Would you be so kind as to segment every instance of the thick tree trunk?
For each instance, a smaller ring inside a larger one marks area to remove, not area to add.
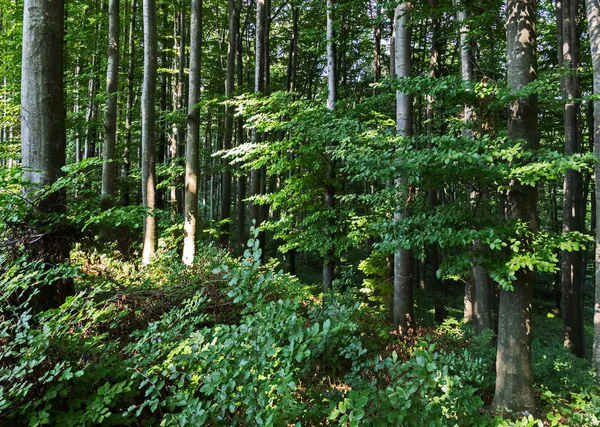
[[[593,69],[593,78],[594,94],[599,96],[600,92],[600,0],[586,0],[587,14]],[[595,264],[595,285],[594,320],[594,338],[592,359],[597,379],[600,378],[600,215],[596,214],[596,221],[595,225],[596,233]],[[594,130],[593,135],[595,156],[600,158],[600,100],[594,100]],[[595,196],[595,200],[596,206],[600,206],[600,161],[595,164],[595,179],[596,183]]]
[[[195,245],[198,232],[197,226],[198,216],[199,151],[200,146],[199,135],[200,116],[199,109],[196,105],[199,101],[200,93],[201,50],[202,22],[202,0],[193,0],[192,5],[191,25],[189,86],[186,146],[185,206],[184,211],[185,218],[184,235],[183,262],[187,265],[192,265],[196,249]]]
[[[155,215],[156,203],[155,136],[155,100],[157,65],[156,9],[154,0],[145,0],[142,7],[143,13],[144,47],[144,69],[141,106],[142,114],[141,124],[142,130],[142,192],[143,206],[148,210],[144,218],[144,236],[143,243],[142,264],[147,265],[156,252],[157,238],[157,219]]]
[[[560,10],[562,17],[560,21],[561,26],[556,30],[562,33],[562,42],[558,49],[559,55],[559,65],[567,69],[562,71],[569,73],[561,77],[561,89],[564,105],[565,137],[565,155],[579,154],[581,138],[579,93],[579,78],[577,74],[579,42],[579,36],[577,28],[577,11],[579,2],[575,0],[562,0]],[[584,260],[582,251],[565,251],[562,254],[561,270],[562,276],[562,308],[564,327],[564,345],[572,351],[577,357],[583,357],[585,352],[583,311],[584,303],[584,276],[582,267]],[[563,191],[564,196],[563,213],[563,232],[584,232],[584,204],[582,200],[582,175],[580,171],[569,170],[565,173]]]
[[[25,0],[23,22],[21,93],[21,145],[22,165],[30,168],[24,175],[31,183],[45,186],[53,184],[62,174],[61,168],[65,164],[66,144],[63,68],[64,0]],[[42,257],[47,266],[59,264],[69,259],[70,243],[67,236],[55,227],[41,231],[43,235],[28,247],[32,256],[38,258]],[[65,298],[73,293],[73,280],[60,280],[51,285],[41,287],[32,302],[33,310],[40,311],[59,306]],[[33,200],[36,214],[57,213],[65,213],[65,191],[54,191],[42,200]],[[26,197],[32,196],[26,188]],[[42,222],[39,227],[46,227]]]
[[[496,410],[503,412],[535,411],[535,402],[532,384],[531,357],[531,318],[534,272],[525,267],[517,272],[513,291],[501,289],[500,298],[496,371],[497,375],[493,405]],[[536,0],[508,0],[507,13],[507,34],[508,84],[513,94],[536,79]],[[507,134],[511,140],[524,140],[526,144],[525,149],[534,150],[538,148],[537,95],[532,95],[518,99],[510,105]],[[533,234],[536,230],[537,189],[520,183],[517,179],[510,182],[507,200],[511,217],[526,223]],[[528,247],[531,243],[526,241],[523,246]]]
[[[414,325],[412,278],[412,251],[400,247],[394,255],[394,285],[393,308],[393,325],[402,334],[407,334]],[[395,43],[394,61],[395,65],[395,75],[399,78],[411,77],[411,38],[410,17],[412,6],[411,2],[403,2],[396,7],[394,21]],[[396,131],[399,136],[405,138],[411,137],[413,133],[413,97],[397,90],[396,95]],[[400,196],[406,196],[408,189],[408,184],[405,176],[395,179],[395,185]],[[405,219],[409,214],[407,205],[401,201],[394,216],[397,221]]]
[[[107,77],[105,123],[102,176],[102,208],[107,209],[111,207],[114,201],[115,191],[116,167],[115,159],[116,143],[117,117],[117,101],[119,61],[119,41],[120,33],[119,0],[109,0],[108,56]]]

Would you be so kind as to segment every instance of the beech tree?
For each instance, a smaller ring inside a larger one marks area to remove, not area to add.
[[[22,165],[26,167],[25,177],[33,186],[24,190],[38,214],[65,213],[65,190],[54,191],[41,199],[37,199],[35,187],[53,185],[63,174],[61,170],[66,161],[66,142],[63,67],[64,0],[26,0],[24,4],[23,27],[21,93],[21,155]],[[41,256],[46,263],[58,264],[68,260],[71,245],[68,239],[60,229],[45,229],[49,225],[42,222],[38,224],[40,237],[31,240],[29,250],[34,257]],[[52,285],[42,287],[35,301],[36,309],[43,310],[60,305],[73,291],[73,280],[60,280]]]
[[[593,93],[596,95],[600,94],[600,2],[597,0],[586,0],[586,6],[593,70]],[[592,358],[595,371],[596,377],[600,378],[600,215],[596,214],[595,259],[595,288],[594,311],[594,337]],[[594,100],[593,109],[593,130],[594,154],[600,158],[600,100]],[[595,178],[597,183],[600,182],[600,161],[595,164]],[[596,207],[600,206],[600,186],[596,185],[595,193]]]
[[[336,80],[337,76],[336,51],[334,14],[335,0],[327,0],[327,81],[328,85],[327,108],[331,111],[335,111],[335,106],[337,98],[337,84]],[[335,211],[335,169],[334,160],[327,156],[326,160],[325,195],[324,194],[325,208],[329,211]],[[326,252],[323,267],[323,292],[328,293],[331,289],[334,278],[335,264],[334,254],[335,252],[332,246]],[[326,231],[334,228],[329,220],[325,234],[332,240],[331,231]],[[328,244],[333,245],[333,243]]]
[[[393,323],[395,328],[399,328],[402,334],[407,334],[410,327],[414,327],[412,280],[412,251],[401,247],[394,253],[394,286],[393,309]],[[410,15],[412,7],[411,2],[403,2],[396,6],[394,18],[395,74],[397,78],[406,78],[411,76],[411,38]],[[413,97],[399,90],[396,93],[396,130],[399,137],[410,138],[413,134]],[[400,177],[395,180],[395,185],[400,195],[400,203],[395,214],[395,220],[403,220],[409,215],[408,206],[408,184],[406,178]]]
[[[142,145],[141,165],[142,169],[142,193],[143,205],[147,210],[144,220],[144,231],[142,264],[147,265],[156,252],[157,238],[157,219],[155,215],[156,203],[155,121],[155,100],[157,65],[156,9],[154,0],[145,0],[142,6],[143,14],[144,44],[144,72],[142,92],[141,111]]]
[[[119,60],[120,19],[119,6],[119,0],[112,0],[109,2],[108,53],[108,61],[107,74],[105,124],[103,155],[104,162],[102,172],[102,189],[103,207],[106,208],[112,205],[115,193],[116,166],[115,162],[117,123],[117,100]]]
[[[498,344],[496,368],[496,384],[493,405],[497,410],[510,412],[535,411],[535,402],[531,366],[531,330],[534,272],[523,266],[516,274],[513,290],[501,289],[498,325]],[[536,54],[536,0],[508,0],[506,32],[507,41],[508,83],[510,90],[515,94],[537,79]],[[515,142],[523,141],[525,150],[534,150],[538,148],[537,94],[521,96],[510,105],[507,134],[509,139]],[[507,201],[511,217],[526,224],[530,232],[536,232],[537,189],[533,186],[521,183],[518,179],[513,179],[510,184]]]
[[[580,120],[580,104],[578,100],[580,96],[578,71],[579,37],[577,26],[579,0],[564,0],[557,3],[560,19],[557,25],[558,39],[558,64],[563,67],[564,74],[561,78],[561,89],[564,106],[565,140],[565,155],[571,155],[579,153],[582,138]],[[562,253],[561,269],[562,277],[562,309],[565,332],[564,345],[579,357],[583,357],[585,352],[584,335],[584,304],[585,272],[583,251],[575,250],[569,251],[565,249]],[[565,172],[563,192],[564,196],[563,211],[563,233],[583,232],[585,223],[584,204],[582,200],[583,186],[582,174],[579,170],[570,169]]]
[[[185,204],[184,216],[185,215],[183,261],[187,266],[192,264],[196,250],[198,211],[199,155],[200,135],[199,137],[200,119],[198,104],[200,96],[200,80],[202,20],[202,0],[194,0],[192,4],[191,25],[191,39],[188,105],[186,144]]]

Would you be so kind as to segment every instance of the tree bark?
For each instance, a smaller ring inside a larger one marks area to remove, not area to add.
[[[241,0],[229,0],[228,8],[229,10],[229,30],[225,88],[225,96],[229,99],[233,95],[235,79],[235,64],[237,43],[237,39],[239,31],[241,6]],[[221,232],[219,239],[219,245],[223,248],[228,248],[231,225],[231,213],[232,197],[231,193],[232,181],[232,176],[231,165],[227,164],[224,170],[223,176],[221,216],[222,221]],[[230,150],[232,146],[234,122],[234,111],[233,106],[228,105],[225,109],[223,150]]]
[[[513,291],[500,289],[500,298],[496,371],[497,375],[493,407],[500,412],[516,412],[527,411],[531,413],[535,411],[535,402],[532,384],[531,357],[531,318],[534,272],[526,268],[517,271]],[[507,9],[507,38],[508,84],[511,91],[515,93],[537,78],[536,49],[536,0],[508,0]],[[516,99],[510,106],[509,113],[507,135],[510,140],[523,140],[526,144],[525,149],[534,150],[539,146],[538,136],[537,95]],[[536,231],[537,190],[514,179],[510,184],[507,200],[510,215],[513,219],[525,222],[532,233]],[[529,247],[531,242],[525,241],[523,247]]]
[[[196,249],[196,240],[198,233],[197,225],[198,217],[198,193],[199,171],[199,148],[200,144],[199,137],[200,114],[199,109],[196,105],[199,101],[200,93],[200,85],[201,59],[202,51],[201,47],[202,27],[202,0],[193,0],[190,30],[191,34],[190,47],[190,63],[187,125],[186,148],[185,204],[184,213],[185,217],[184,234],[183,262],[187,265],[192,265]]]
[[[129,175],[131,160],[132,129],[134,98],[134,81],[135,59],[135,33],[137,6],[137,0],[131,0],[131,13],[129,26],[128,43],[128,57],[129,61],[128,66],[127,91],[125,133],[125,140],[123,156],[123,162],[121,172],[121,176],[123,183],[122,204],[127,207],[130,203]]]
[[[116,168],[115,157],[116,145],[118,86],[120,24],[119,0],[109,0],[108,56],[107,77],[105,123],[102,176],[102,208],[107,209],[111,207],[114,201],[115,191]]]
[[[266,14],[265,0],[257,0],[256,5],[255,58],[255,74],[254,87],[255,95],[264,92],[264,72],[265,68],[263,51],[264,47],[265,26]],[[261,169],[252,169],[250,175],[250,197],[257,196],[260,194]],[[260,205],[251,201],[250,218],[256,227],[260,226],[260,214],[261,212]],[[257,144],[260,142],[260,136],[254,127],[252,130],[252,143]]]
[[[147,265],[156,252],[157,238],[157,219],[155,215],[156,203],[155,136],[155,100],[157,65],[156,9],[154,0],[145,0],[142,5],[143,17],[144,45],[144,70],[142,92],[141,118],[142,136],[142,195],[143,205],[147,210],[144,220],[144,236],[143,243],[142,264]]]
[[[586,4],[593,70],[593,78],[594,94],[599,96],[600,92],[600,0],[586,0]],[[596,378],[600,378],[600,215],[596,214],[596,220],[595,227],[596,231],[595,266],[595,288],[594,311],[594,336],[592,360],[596,376]],[[593,134],[594,146],[594,153],[596,157],[600,158],[600,100],[594,100],[594,130]],[[596,207],[600,206],[600,161],[595,164],[595,178],[596,182],[595,197]]]
[[[577,72],[578,62],[579,36],[577,28],[577,11],[579,2],[575,0],[563,0],[559,3],[562,16],[558,30],[562,32],[562,42],[558,49],[559,55],[559,64],[563,69],[564,74],[561,78],[561,89],[564,105],[565,139],[565,155],[569,156],[580,152],[581,137],[579,92],[579,78]],[[585,283],[582,265],[584,261],[583,252],[578,250],[569,251],[565,250],[562,254],[561,268],[562,290],[562,309],[564,328],[564,345],[572,351],[577,357],[583,357],[585,353],[583,312]],[[582,201],[583,183],[581,172],[576,170],[567,170],[564,178],[563,193],[564,197],[563,212],[563,232],[584,232],[584,202]]]
[[[412,251],[400,247],[394,255],[394,285],[393,308],[393,325],[401,334],[406,335],[414,326],[412,278]],[[411,2],[403,2],[396,7],[394,21],[395,43],[394,61],[395,65],[395,75],[399,78],[411,77],[411,37],[410,18],[412,7]],[[405,138],[411,137],[413,133],[413,97],[398,90],[396,96],[396,131],[399,136]],[[406,177],[400,177],[395,180],[396,188],[400,196],[408,194],[408,185]],[[407,203],[400,203],[395,214],[395,220],[400,221],[408,217],[409,213]]]
[[[25,0],[23,20],[21,94],[21,147],[22,165],[29,168],[23,176],[34,185],[47,186],[53,184],[62,174],[61,168],[66,164],[66,139],[63,70],[64,0]],[[42,237],[28,247],[32,257],[43,258],[46,266],[55,265],[69,260],[70,244],[68,237],[58,229],[60,225],[44,231]],[[34,311],[40,311],[59,306],[67,296],[73,293],[73,280],[59,280],[52,285],[42,286],[32,302]],[[25,196],[33,202],[36,216],[51,213],[65,213],[65,192],[61,190],[52,192],[41,200],[33,200],[29,189],[25,189]],[[39,226],[43,228],[47,227],[42,216]]]

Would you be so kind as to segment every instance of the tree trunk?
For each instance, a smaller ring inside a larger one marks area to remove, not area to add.
[[[263,51],[264,47],[265,26],[266,14],[265,0],[257,0],[256,5],[256,24],[255,47],[255,75],[254,88],[256,94],[264,92],[264,72],[265,68]],[[250,175],[250,197],[257,196],[260,194],[261,169],[252,169]],[[251,201],[251,220],[257,228],[260,224],[260,205]],[[256,144],[260,143],[260,136],[254,127],[252,130],[252,142]]]
[[[241,4],[241,0],[229,0],[229,31],[225,88],[225,95],[228,99],[233,95],[235,78],[235,64],[237,41],[239,31]],[[231,165],[226,164],[224,169],[223,180],[221,215],[222,223],[219,243],[222,248],[228,248],[229,244],[232,196],[231,197],[232,178]],[[225,109],[224,137],[223,150],[230,150],[232,146],[234,122],[234,107],[228,105]]]
[[[580,114],[579,91],[579,78],[577,74],[579,42],[579,36],[577,28],[577,11],[579,2],[575,0],[562,0],[557,8],[563,16],[557,30],[562,32],[562,42],[559,47],[559,64],[566,74],[561,77],[561,89],[564,105],[565,137],[565,155],[569,156],[579,153],[581,140]],[[583,251],[570,251],[564,250],[562,254],[561,270],[562,276],[562,308],[564,327],[564,345],[572,351],[576,356],[583,357],[585,352],[584,337],[584,321],[583,317],[584,297]],[[567,170],[564,177],[563,232],[584,232],[584,204],[582,200],[582,175],[580,171],[574,170]]]
[[[190,47],[190,63],[187,125],[186,148],[185,204],[184,213],[185,217],[184,232],[184,245],[182,261],[187,265],[192,265],[196,249],[195,245],[198,232],[197,228],[198,212],[199,152],[199,125],[200,118],[199,109],[196,105],[200,96],[201,47],[202,27],[202,0],[193,0],[190,30],[191,34]]]
[[[66,155],[66,140],[63,72],[64,0],[25,0],[23,20],[21,94],[21,145],[22,165],[30,169],[25,172],[25,178],[33,184],[45,186],[53,184],[62,174],[61,168],[65,165]],[[61,264],[69,259],[70,245],[68,236],[59,230],[60,224],[48,230],[39,230],[43,236],[27,247],[32,257],[43,258],[47,266]],[[67,296],[73,293],[73,280],[59,280],[52,285],[42,286],[32,302],[34,311],[40,311],[59,306]],[[56,213],[60,214],[65,212],[65,191],[53,191],[41,200],[33,200],[36,214]],[[32,194],[25,188],[25,196],[30,198]],[[40,227],[47,227],[43,218]]]
[[[500,412],[517,412],[524,411],[535,412],[535,402],[532,384],[531,357],[531,318],[534,272],[526,268],[517,271],[513,291],[500,289],[500,298],[496,371],[497,375],[493,407]],[[508,0],[507,11],[507,34],[508,84],[513,94],[536,79],[536,0]],[[534,150],[538,148],[537,95],[531,95],[527,97],[522,97],[510,104],[507,135],[510,140],[524,140],[526,144],[525,149]],[[536,227],[537,190],[514,179],[510,184],[507,201],[511,218],[527,223],[530,232],[535,233]],[[525,241],[523,247],[528,248],[532,242]]]
[[[110,0],[109,5],[108,52],[107,80],[106,95],[105,129],[103,155],[102,180],[102,208],[107,209],[111,207],[114,201],[115,191],[116,166],[115,161],[116,141],[117,119],[117,101],[119,61],[119,41],[120,33],[119,0]]]
[[[142,5],[143,17],[144,45],[144,67],[141,108],[142,116],[141,122],[142,132],[142,156],[141,161],[142,165],[142,193],[143,205],[147,210],[144,220],[144,236],[143,243],[142,264],[147,265],[155,254],[157,241],[157,219],[155,215],[156,201],[155,136],[155,100],[157,65],[156,9],[154,0],[145,0]]]
[[[335,104],[337,100],[336,71],[336,46],[333,14],[336,0],[327,0],[327,63],[328,89],[327,108],[333,112],[335,109]],[[330,242],[326,243],[331,247],[327,249],[324,259],[323,268],[323,291],[326,295],[331,289],[334,278],[335,260],[335,256],[333,246],[333,236],[330,231],[325,230],[325,234]],[[325,209],[330,210],[335,210],[335,189],[334,185],[335,173],[335,166],[331,158],[327,156],[325,192],[324,199]],[[332,229],[334,224],[328,219],[327,228]]]
[[[586,0],[587,12],[593,69],[593,78],[594,94],[599,96],[600,92],[600,0]],[[595,264],[595,285],[594,320],[594,333],[593,352],[592,359],[596,377],[600,379],[600,215],[596,214],[596,221],[595,225],[596,233]],[[600,158],[600,100],[594,100],[594,131],[593,135],[594,145],[594,153],[596,157]],[[600,161],[595,164],[595,179],[596,183],[595,198],[596,207],[600,206],[600,184]]]
[[[394,285],[393,308],[393,325],[402,335],[409,334],[409,329],[414,328],[412,277],[412,251],[400,247],[394,255]],[[403,2],[396,7],[394,21],[395,43],[395,75],[399,78],[411,77],[411,38],[410,17],[412,6],[411,2]],[[396,95],[396,131],[399,136],[405,138],[411,137],[413,133],[413,97],[397,90]],[[395,185],[399,195],[406,196],[408,192],[408,185],[406,177],[400,177],[395,180]],[[407,203],[400,203],[395,214],[395,220],[400,221],[409,216]]]
[[[131,161],[132,125],[133,117],[134,95],[134,81],[135,59],[135,33],[137,4],[137,0],[131,0],[131,14],[129,26],[128,43],[128,57],[129,61],[128,66],[127,94],[126,109],[126,118],[125,127],[126,131],[123,158],[123,163],[121,171],[121,177],[123,181],[122,204],[127,207],[130,203],[129,174]]]

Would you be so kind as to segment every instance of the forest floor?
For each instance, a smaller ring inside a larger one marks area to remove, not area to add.
[[[74,275],[79,293],[59,308],[33,317],[16,306],[10,331],[3,323],[0,399],[0,425],[259,425],[420,426],[553,425],[586,426],[600,425],[600,389],[591,372],[589,360],[573,357],[562,345],[562,321],[550,302],[551,287],[539,279],[534,306],[532,364],[538,407],[537,414],[517,414],[506,419],[490,410],[494,389],[495,341],[492,331],[476,338],[468,325],[463,325],[460,286],[450,289],[447,320],[435,326],[427,290],[416,289],[416,328],[409,338],[390,333],[383,303],[351,289],[322,301],[318,296],[318,287],[277,271],[274,263],[260,266],[260,252],[250,249],[243,260],[233,259],[211,247],[206,247],[191,268],[181,266],[175,253],[165,252],[150,266],[141,270],[136,262],[121,258],[117,252],[73,251]],[[591,326],[591,305],[587,300],[586,321]],[[593,327],[589,326],[586,338],[591,349]]]

